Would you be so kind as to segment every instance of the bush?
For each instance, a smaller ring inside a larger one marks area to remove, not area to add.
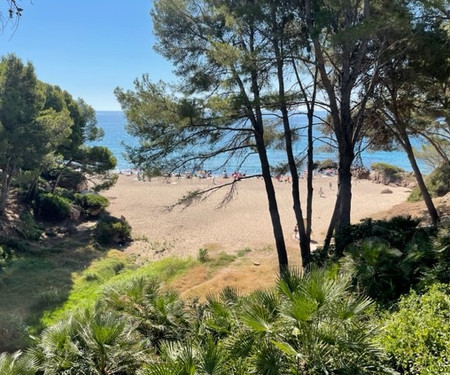
[[[382,181],[384,184],[397,183],[402,180],[403,176],[404,176],[405,172],[403,169],[396,166],[385,163],[375,163],[373,164],[372,165],[372,169],[380,174],[382,178]]]
[[[450,374],[450,285],[435,284],[422,297],[413,291],[399,302],[399,310],[386,318],[384,331],[379,337],[380,342],[392,357],[394,364],[401,373],[414,374]]]
[[[5,245],[5,247],[0,244],[0,274],[2,270],[11,260],[12,254],[10,250]]]
[[[95,238],[99,243],[103,245],[114,244],[118,244],[123,245],[131,240],[131,227],[128,223],[124,218],[119,219],[111,216],[103,216],[98,222],[95,228],[94,233]]]
[[[425,179],[425,184],[432,198],[433,197],[440,197],[445,195],[450,192],[450,165],[444,164],[434,169],[429,176]],[[408,198],[408,201],[415,202],[423,199],[419,188],[415,187]]]
[[[109,203],[108,199],[98,194],[90,193],[86,194],[75,194],[75,202],[80,206],[81,206],[86,214],[91,217],[95,217],[102,213]]]
[[[392,165],[385,163],[375,163],[371,165],[373,170],[381,173],[386,176],[393,177],[397,176],[405,171],[402,168]]]
[[[327,159],[320,162],[315,162],[315,169],[318,169],[316,170],[321,171],[329,169],[337,169],[338,167],[337,162],[333,160],[329,159]]]
[[[35,208],[39,216],[44,219],[54,221],[60,221],[66,219],[70,217],[71,207],[71,203],[68,199],[61,196],[50,193],[40,193],[36,199]]]
[[[346,266],[350,267],[354,273],[355,283],[371,297],[382,303],[394,301],[400,296],[421,283],[424,276],[438,263],[438,253],[434,248],[432,243],[435,235],[435,228],[417,228],[418,221],[407,217],[395,217],[388,221],[375,221],[368,219],[361,224],[350,226],[345,233],[346,241],[352,244],[345,249],[347,256],[343,261]]]
[[[450,284],[450,221],[440,224],[439,230],[433,243],[434,253],[437,261],[433,264],[433,267],[426,271],[423,282],[425,285],[429,285],[435,282]]]
[[[27,240],[35,241],[39,240],[43,232],[43,231],[37,224],[33,216],[30,212],[26,211],[19,216],[21,221],[18,230],[23,238]]]
[[[209,255],[208,250],[204,248],[200,248],[198,252],[197,258],[201,263],[205,263],[209,261],[210,259]]]

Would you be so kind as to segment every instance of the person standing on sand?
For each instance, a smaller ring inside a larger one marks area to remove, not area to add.
[[[324,198],[322,197],[324,197],[323,193],[324,195],[323,189],[321,186],[319,189],[319,193],[320,197]]]

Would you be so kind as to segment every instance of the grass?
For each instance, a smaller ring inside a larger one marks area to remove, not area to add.
[[[94,305],[104,291],[134,278],[140,277],[157,278],[163,281],[169,281],[177,276],[182,274],[196,263],[191,259],[168,258],[155,262],[149,263],[143,266],[136,268],[124,254],[116,250],[110,250],[104,258],[96,260],[84,271],[73,275],[73,286],[70,295],[63,305],[53,311],[47,311],[42,319],[42,324],[47,325],[52,324],[62,318],[75,309],[86,308]]]
[[[95,251],[89,244],[89,235],[81,234],[69,239],[59,238],[52,238],[44,242],[30,242],[12,238],[2,242],[3,247],[7,246],[11,251],[12,255],[7,264],[0,272],[0,351],[13,351],[24,347],[29,342],[29,335],[38,333],[42,327],[40,319],[44,311],[53,309],[65,302],[70,294],[73,284],[72,275],[88,267],[92,260],[103,256],[103,252]]]
[[[220,269],[226,267],[237,259],[245,256],[251,249],[244,249],[232,255],[222,251],[209,256],[210,248],[219,249],[213,243],[207,248],[208,259],[206,264],[192,258],[183,259],[171,257],[139,266],[136,260],[125,255],[122,251],[98,249],[94,247],[89,231],[63,238],[55,237],[48,238],[43,242],[34,243],[20,240],[8,240],[8,247],[14,247],[12,256],[0,273],[0,352],[22,349],[30,343],[30,335],[38,335],[42,329],[67,315],[71,310],[92,306],[105,290],[118,287],[123,283],[137,277],[157,278],[166,284],[180,278],[199,265],[206,267],[206,274],[209,279]],[[149,245],[154,252],[163,252],[174,246],[169,240],[159,243],[150,241]]]

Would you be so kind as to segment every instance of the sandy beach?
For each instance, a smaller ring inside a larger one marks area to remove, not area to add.
[[[220,190],[206,200],[197,203],[186,208],[177,207],[170,211],[165,210],[166,206],[173,204],[189,191],[211,187],[215,184],[225,184],[231,181],[220,177],[200,179],[173,178],[167,182],[162,178],[157,178],[150,181],[139,181],[136,174],[126,175],[122,174],[114,187],[103,193],[110,201],[109,212],[116,217],[124,216],[132,226],[132,235],[135,240],[125,251],[147,259],[157,259],[163,256],[173,255],[180,256],[197,255],[200,248],[206,248],[211,253],[223,251],[230,253],[245,249],[250,249],[255,252],[275,248],[264,185],[262,179],[247,179],[239,181],[234,199],[224,207],[218,208],[227,188]],[[409,192],[406,188],[381,185],[365,180],[354,180],[353,185],[352,219],[354,223],[406,201]],[[334,206],[336,195],[336,177],[318,175],[314,177],[314,189],[312,239],[319,244],[323,241]],[[291,201],[291,183],[274,180],[281,219],[288,249],[298,252],[298,243],[294,236],[295,221]],[[305,211],[306,179],[300,179],[301,194],[303,208]],[[381,194],[387,188],[393,192],[390,194]],[[321,188],[323,192],[322,197],[318,194]]]

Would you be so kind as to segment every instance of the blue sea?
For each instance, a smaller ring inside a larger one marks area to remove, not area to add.
[[[120,111],[98,111],[96,114],[99,127],[103,128],[105,135],[103,139],[94,144],[108,147],[113,153],[118,161],[117,169],[122,171],[134,168],[126,159],[124,144],[133,146],[139,144],[139,140],[128,134],[125,129],[126,121],[124,113]],[[398,166],[407,171],[411,171],[411,167],[406,155],[403,151],[397,151],[387,152],[383,151],[371,152],[364,151],[361,158],[364,167],[370,168],[373,163],[382,162]],[[242,173],[252,174],[260,172],[259,160],[257,155],[251,155],[244,163],[240,169]],[[268,156],[272,166],[285,162],[285,155],[283,151],[277,150],[270,150]],[[319,150],[321,145],[316,143],[314,160],[319,161],[327,159],[337,160],[336,154]],[[225,161],[223,156],[204,166],[206,170],[211,170],[215,171]],[[419,160],[419,165],[424,174],[430,173],[431,169],[429,166]],[[296,147],[296,152],[301,152],[305,147],[307,141],[299,141]],[[231,172],[238,169],[232,162],[227,165],[227,170]],[[304,121],[306,124],[306,119],[300,118],[299,122]],[[418,145],[416,140],[416,146]]]

